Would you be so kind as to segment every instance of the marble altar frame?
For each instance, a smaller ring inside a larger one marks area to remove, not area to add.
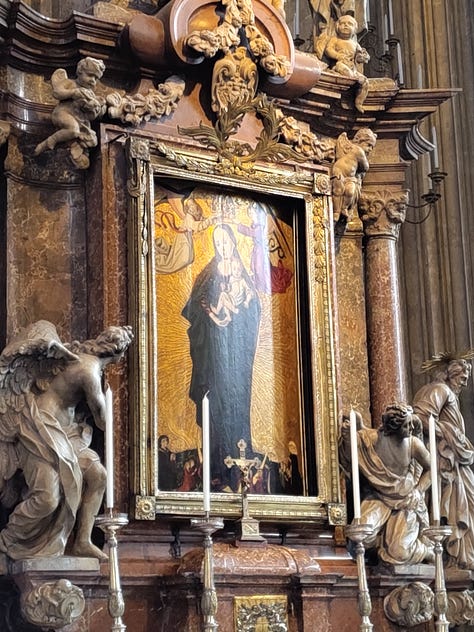
[[[207,185],[235,192],[237,196],[259,194],[269,199],[291,200],[300,215],[297,262],[305,268],[304,283],[298,287],[306,294],[298,325],[306,331],[302,344],[308,351],[305,362],[300,363],[301,380],[305,383],[305,401],[311,401],[310,412],[305,411],[304,462],[305,490],[317,490],[310,495],[301,496],[249,494],[250,515],[262,521],[315,521],[325,524],[339,525],[345,523],[345,506],[341,501],[340,478],[337,454],[337,422],[335,340],[333,305],[334,253],[328,180],[325,174],[301,171],[297,177],[284,168],[275,166],[270,175],[267,169],[254,168],[260,177],[239,176],[216,173],[210,174],[194,168],[196,161],[186,166],[172,164],[161,156],[154,143],[137,136],[127,140],[129,217],[128,234],[128,268],[130,319],[136,334],[136,343],[131,351],[131,436],[132,454],[131,491],[134,498],[135,518],[141,520],[202,514],[202,492],[160,491],[158,487],[158,383],[157,370],[158,348],[156,315],[154,307],[156,283],[153,251],[154,183],[164,178],[182,180],[194,186]],[[241,494],[220,492],[211,494],[211,513],[230,519],[241,516]],[[308,461],[308,454],[313,454],[314,468]]]

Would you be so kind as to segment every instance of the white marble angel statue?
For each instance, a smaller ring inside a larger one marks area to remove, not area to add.
[[[0,354],[0,503],[10,512],[6,526],[0,533],[0,551],[15,560],[36,557],[62,556],[75,524],[76,530],[71,554],[106,559],[106,555],[91,542],[91,531],[103,499],[106,474],[98,455],[89,447],[93,428],[86,421],[89,415],[100,429],[105,429],[106,400],[103,372],[107,364],[119,361],[133,338],[130,327],[109,327],[94,340],[61,344],[54,324],[43,320],[26,327]]]

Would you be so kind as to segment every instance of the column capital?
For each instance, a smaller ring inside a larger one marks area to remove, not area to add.
[[[359,201],[359,214],[364,226],[364,231],[367,237],[383,237],[397,240],[400,230],[400,226],[405,220],[408,201],[408,190],[398,190],[382,189],[375,191],[363,192]]]

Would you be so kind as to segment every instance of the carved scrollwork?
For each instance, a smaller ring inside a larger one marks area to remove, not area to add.
[[[411,582],[411,583],[398,587],[385,597],[384,604],[384,610],[388,619],[400,626],[410,628],[429,621],[432,619],[434,612],[434,595],[430,588],[425,584],[421,582]]]
[[[284,56],[275,54],[274,46],[255,24],[255,16],[251,0],[226,0],[223,4],[225,8],[223,19],[216,27],[192,31],[185,39],[186,47],[208,58],[215,57],[219,51],[225,55],[215,63],[212,81],[213,109],[221,114],[230,102],[242,102],[242,93],[250,98],[254,97],[257,87],[258,75],[254,61],[269,75],[284,78],[290,74],[290,61]],[[219,89],[224,93],[218,97]]]
[[[451,625],[459,626],[465,624],[472,624],[474,621],[474,591],[470,590],[465,590],[461,592],[449,592],[447,596],[448,602],[447,618]]]
[[[31,590],[23,594],[21,605],[23,614],[27,621],[43,628],[57,630],[71,623],[81,616],[85,606],[85,599],[81,589],[65,579],[60,579],[54,582],[46,582],[36,586]]]

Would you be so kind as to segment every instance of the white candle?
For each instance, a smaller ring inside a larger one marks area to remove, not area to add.
[[[387,51],[388,49],[388,42],[387,44],[388,36],[388,30],[389,32],[388,23],[388,18],[386,13],[384,14],[383,25],[383,36],[384,50]]]
[[[112,391],[108,386],[105,395],[105,450],[106,482],[106,509],[113,509],[114,505],[114,447],[113,443],[114,439],[113,424],[113,398]]]
[[[432,516],[434,524],[439,525],[440,519],[439,493],[438,486],[437,450],[435,428],[435,418],[430,414],[429,421],[429,443],[431,463],[431,485],[432,507]]]
[[[388,25],[389,35],[392,35],[394,32],[393,10],[392,4],[392,0],[388,0],[388,4],[389,18]]]
[[[422,89],[423,87],[423,70],[421,64],[418,64],[417,69],[417,87],[418,89]]]
[[[366,8],[366,18],[367,26],[370,22],[371,17],[370,14],[370,3],[367,3]]]
[[[209,410],[209,404],[208,393],[206,393],[203,398],[202,403],[202,454],[203,462],[202,466],[203,478],[203,509],[205,513],[210,513],[210,433]]]
[[[350,414],[350,434],[351,454],[352,476],[353,497],[354,511],[354,519],[359,520],[361,515],[360,502],[359,466],[358,459],[357,428],[356,414],[352,408]]]
[[[397,42],[397,55],[398,75],[398,79],[399,85],[403,85],[404,83],[404,77],[403,68],[402,57],[401,46],[399,42]]]
[[[437,142],[437,134],[435,126],[432,126],[432,142],[434,146],[434,148],[432,152],[433,160],[433,170],[435,170],[439,168],[439,160]]]
[[[295,0],[295,14],[294,18],[295,24],[295,35],[298,35],[300,31],[300,4],[299,0]]]

